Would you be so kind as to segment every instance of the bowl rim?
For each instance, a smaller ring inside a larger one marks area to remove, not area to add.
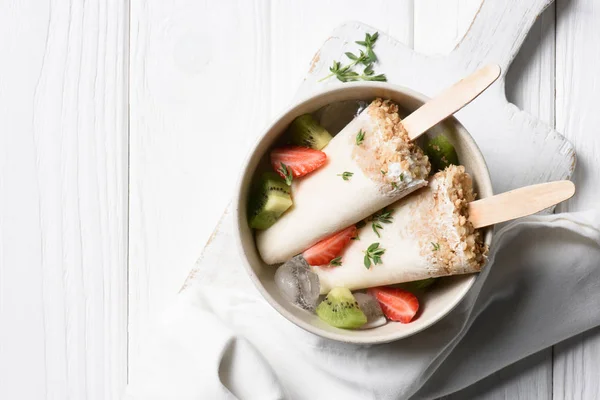
[[[421,332],[437,323],[449,314],[464,298],[478,278],[480,274],[471,274],[455,298],[439,311],[437,318],[433,318],[425,324],[417,329],[410,332],[389,333],[382,335],[360,336],[350,336],[340,333],[324,330],[305,321],[292,314],[274,299],[264,286],[252,267],[244,249],[241,231],[241,223],[247,223],[240,220],[240,207],[246,207],[240,204],[245,177],[255,171],[249,171],[249,166],[257,149],[270,131],[285,117],[296,110],[312,102],[319,97],[356,88],[363,88],[382,89],[401,93],[422,102],[426,102],[430,97],[412,89],[404,86],[382,82],[350,82],[340,86],[328,87],[305,94],[301,98],[293,100],[286,108],[271,119],[267,126],[261,129],[261,133],[254,142],[246,155],[235,186],[234,205],[233,213],[235,242],[244,266],[254,285],[262,296],[277,312],[289,321],[306,331],[321,337],[345,343],[360,344],[376,344],[387,343],[407,338]],[[453,116],[463,129],[470,144],[477,150],[475,156],[483,167],[490,189],[493,190],[489,169],[479,147],[470,133],[455,115]],[[494,233],[492,225],[489,230],[489,237],[485,241],[491,246]]]

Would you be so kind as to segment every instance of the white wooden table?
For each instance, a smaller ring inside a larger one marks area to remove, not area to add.
[[[450,52],[470,24],[481,0],[172,0],[77,0],[66,1],[0,0],[0,383],[0,399],[117,399],[134,369],[143,324],[178,291],[232,194],[230,188],[244,154],[264,124],[291,99],[314,53],[334,27],[347,20],[359,20],[382,30],[427,54]],[[576,145],[578,195],[561,209],[580,210],[599,204],[600,194],[600,77],[600,0],[560,0],[542,15],[508,74],[507,98],[555,127]],[[592,399],[600,398],[600,333],[590,332],[535,355],[463,391],[451,398]]]

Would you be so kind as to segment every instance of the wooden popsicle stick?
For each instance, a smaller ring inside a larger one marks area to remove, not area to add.
[[[500,75],[501,70],[499,66],[495,64],[490,64],[480,69],[451,86],[435,97],[424,104],[404,119],[402,123],[407,132],[410,139],[414,140],[436,124],[458,111],[473,100],[493,83]]]
[[[571,198],[575,192],[575,185],[570,181],[564,180],[527,186],[483,199],[477,200],[469,203],[469,219],[475,228],[479,228],[514,219],[533,214]]]

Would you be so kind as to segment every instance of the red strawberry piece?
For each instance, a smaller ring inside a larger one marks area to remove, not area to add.
[[[285,179],[285,175],[281,171],[282,163],[290,168],[293,177],[296,178],[303,176],[319,168],[324,165],[327,159],[327,156],[324,152],[310,148],[297,146],[287,146],[289,147],[276,148],[271,153],[271,162],[274,169]]]
[[[393,321],[398,321],[404,323],[408,323],[412,321],[419,308],[419,303],[417,297],[411,293],[401,289],[386,287],[369,288],[368,291],[369,294],[377,298],[384,313],[387,318]]]
[[[328,237],[320,241],[308,249],[304,251],[303,256],[309,265],[318,266],[327,265],[335,258],[339,256],[351,240],[356,235],[357,229],[355,225],[353,225]]]

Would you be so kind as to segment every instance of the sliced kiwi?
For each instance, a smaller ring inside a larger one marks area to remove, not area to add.
[[[458,165],[459,163],[458,156],[454,147],[445,135],[438,135],[432,139],[427,143],[425,151],[432,165],[432,173],[445,169],[448,165]]]
[[[277,220],[292,204],[291,193],[291,189],[279,175],[268,172],[263,175],[260,180],[251,193],[248,205],[248,218],[250,227],[256,229],[266,229],[273,225]]]
[[[352,293],[347,288],[333,288],[328,294],[324,300],[316,307],[316,312],[320,319],[335,327],[342,328],[359,328],[367,322],[367,317],[360,308]]]
[[[305,114],[296,118],[290,125],[288,129],[289,135],[290,133],[292,143],[299,146],[308,147],[318,150],[320,150],[326,146],[332,138],[329,132],[316,121],[311,114]]]

